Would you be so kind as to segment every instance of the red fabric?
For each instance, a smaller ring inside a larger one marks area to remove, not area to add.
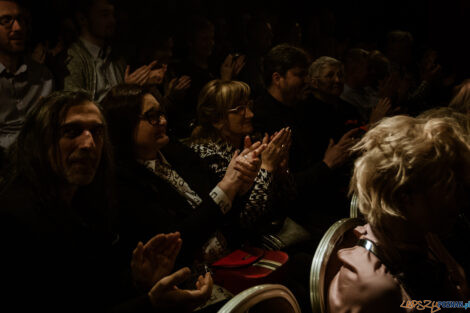
[[[213,267],[229,268],[233,268],[246,266],[251,264],[255,262],[263,256],[263,252],[253,254],[239,249],[233,252],[225,257],[222,258],[212,264]]]
[[[285,265],[289,258],[285,252],[279,251],[266,251],[259,249],[250,250],[250,254],[242,250],[237,250],[228,256],[218,261],[213,264],[214,282],[222,286],[234,294],[236,294],[246,289],[260,284],[273,283],[282,283]],[[242,266],[234,267],[233,264],[239,264],[240,256],[245,261],[249,259],[253,262]],[[221,264],[227,264],[227,267],[221,267]],[[255,257],[260,255],[260,250],[262,257]]]

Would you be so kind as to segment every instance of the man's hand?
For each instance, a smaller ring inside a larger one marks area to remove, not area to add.
[[[155,60],[150,63],[150,64],[142,66],[137,69],[132,73],[130,73],[130,68],[131,67],[127,66],[125,71],[124,80],[126,84],[134,84],[143,85],[147,82],[149,78],[150,72],[157,63],[157,60]]]
[[[131,262],[131,268],[134,281],[145,288],[150,288],[157,282],[164,277],[170,274],[173,269],[176,258],[181,248],[182,243],[179,232],[167,234],[159,234],[150,239],[145,245],[140,241],[134,250]]]
[[[165,277],[156,283],[152,288],[148,294],[153,307],[158,309],[167,310],[173,310],[179,312],[190,312],[207,302],[212,293],[213,282],[210,273],[206,273],[204,277],[200,275],[196,284],[196,289],[192,290],[186,290],[180,289],[176,286],[189,278],[190,274],[189,268],[183,268],[171,275]]]
[[[162,84],[167,70],[167,64],[163,64],[160,68],[156,69],[151,69],[149,76],[146,82],[146,83],[150,84],[154,84],[158,85]]]
[[[333,139],[330,139],[330,142],[324,156],[323,161],[329,168],[335,168],[345,163],[347,159],[348,159],[350,155],[349,150],[357,141],[354,136],[359,132],[359,127],[351,130],[344,134],[337,144],[334,143]]]
[[[386,97],[384,98],[380,98],[378,102],[371,112],[369,122],[370,125],[374,124],[384,118],[389,111],[391,107],[391,102],[390,98]]]

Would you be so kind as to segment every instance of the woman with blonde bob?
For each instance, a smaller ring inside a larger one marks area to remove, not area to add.
[[[210,166],[217,175],[222,176],[226,171],[231,156],[235,150],[251,145],[251,140],[249,136],[253,131],[252,121],[253,115],[250,97],[250,88],[245,82],[214,80],[205,85],[200,94],[197,108],[198,120],[199,124],[194,130],[188,144],[200,157],[208,161]],[[242,227],[250,227],[267,215],[272,187],[273,176],[286,171],[287,157],[291,140],[291,131],[287,128],[279,131],[270,139],[266,133],[263,142],[267,148],[261,153],[261,168],[253,184],[244,186],[244,191],[239,195],[243,196],[241,203],[240,222]]]
[[[356,228],[355,233],[359,240],[355,247],[340,250],[337,255],[343,264],[329,286],[328,304],[331,312],[398,312],[403,300],[449,299],[456,300],[467,300],[469,295],[463,270],[443,246],[437,236],[448,232],[460,210],[469,205],[468,191],[470,186],[470,147],[458,124],[447,118],[415,118],[404,116],[397,116],[385,119],[372,129],[353,147],[353,151],[363,154],[356,160],[350,188],[358,197],[360,210],[365,217],[367,224]]]

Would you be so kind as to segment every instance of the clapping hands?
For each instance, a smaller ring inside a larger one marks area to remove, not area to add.
[[[335,144],[333,139],[330,139],[329,144],[324,156],[323,161],[329,168],[335,168],[345,163],[350,155],[350,148],[357,142],[356,135],[360,132],[360,128],[356,128],[349,131],[343,135],[339,141]]]
[[[158,234],[148,241],[145,245],[140,241],[133,253],[131,264],[133,277],[136,283],[148,290],[148,295],[151,303],[154,308],[164,310],[173,310],[179,312],[190,312],[207,301],[210,297],[212,292],[213,282],[210,273],[206,273],[205,276],[199,276],[194,290],[180,289],[176,286],[182,283],[190,277],[190,272],[189,268],[183,268],[170,275],[173,268],[177,256],[181,248],[182,242],[179,232],[167,234]]]
[[[221,78],[221,79],[225,81],[229,81],[231,80],[239,74],[242,69],[245,65],[245,56],[243,55],[240,56],[235,58],[233,54],[229,54],[224,61],[221,66],[220,72]]]
[[[266,145],[259,142],[252,144],[248,136],[245,139],[245,148],[242,152],[236,151],[235,152],[227,168],[226,173],[223,179],[219,184],[219,187],[226,193],[229,198],[233,200],[237,194],[244,194],[251,188],[260,168],[261,164],[260,155],[266,147]]]
[[[155,67],[159,61],[155,60],[147,65],[142,66],[135,70],[134,72],[130,73],[130,67],[127,65],[124,76],[124,80],[126,84],[133,84],[144,85],[148,83],[157,84],[161,84],[165,75],[167,69],[167,65],[163,64],[161,68],[154,70],[154,66]]]
[[[372,110],[370,115],[369,124],[374,124],[379,121],[386,116],[389,111],[391,107],[391,102],[390,98],[386,97],[382,98],[381,97],[376,105]]]
[[[185,93],[191,85],[191,79],[190,77],[185,75],[178,78],[173,78],[169,83],[166,93],[170,98],[179,99],[183,97]]]
[[[178,312],[190,312],[208,301],[212,293],[213,281],[210,273],[206,273],[205,276],[200,275],[196,284],[196,289],[190,290],[180,289],[176,286],[186,280],[190,277],[190,272],[189,268],[182,268],[176,272],[162,279],[152,288],[148,294],[153,307],[164,310],[174,310]]]
[[[134,249],[131,262],[131,268],[134,281],[139,285],[146,288],[150,288],[161,279],[172,272],[176,258],[181,248],[182,242],[180,235],[177,231],[176,233],[164,234],[158,234],[148,241],[145,245],[140,241],[135,249]]]
[[[262,168],[269,172],[273,172],[279,168],[286,168],[288,161],[289,153],[292,141],[292,132],[290,128],[286,127],[277,132],[269,138],[268,134],[266,134],[263,140],[263,144],[267,145],[266,149],[262,153],[261,157],[262,161],[261,168]]]

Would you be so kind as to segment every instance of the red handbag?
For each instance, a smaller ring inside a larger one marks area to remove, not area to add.
[[[284,268],[289,258],[287,253],[280,251],[269,251],[257,248],[244,248],[243,250],[239,249],[220,259],[212,264],[213,277],[215,283],[225,288],[234,294],[237,294],[246,289],[260,284],[273,283],[282,283],[284,275]]]

